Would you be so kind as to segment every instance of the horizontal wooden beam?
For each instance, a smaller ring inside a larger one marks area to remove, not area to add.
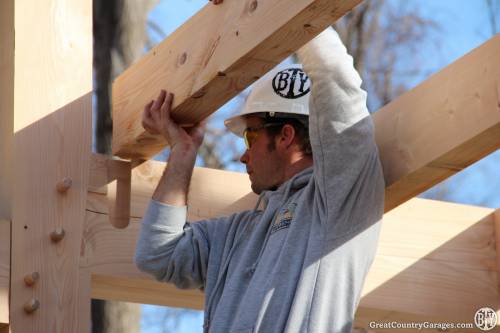
[[[377,143],[379,147],[387,187],[386,192],[386,211],[395,207],[500,148],[500,62],[497,56],[500,52],[500,35],[498,35],[433,76],[428,80],[376,112],[374,116]],[[126,126],[119,121],[115,127],[119,131],[123,131],[135,138],[138,133],[130,128],[140,127],[140,110],[136,107],[127,116]],[[122,140],[115,135],[115,144],[121,145]],[[154,147],[148,143],[143,145],[137,152],[141,152],[144,147]],[[206,106],[195,110],[207,110]],[[133,97],[134,102],[140,100]]]
[[[392,102],[374,114],[377,141],[386,180],[386,211],[391,209],[431,187],[500,148],[500,57],[500,34],[499,34]]]
[[[414,198],[401,206],[384,215],[384,219],[377,254],[372,267],[367,277],[362,295],[361,306],[368,308],[395,311],[420,315],[454,319],[473,318],[475,311],[486,303],[500,311],[500,295],[497,287],[498,279],[497,274],[493,209]]]
[[[249,177],[243,173],[204,168],[195,168],[192,178],[192,188],[189,193],[189,205],[188,218],[193,221],[218,216],[226,216],[232,213],[254,208],[258,196],[251,192]],[[158,161],[147,161],[132,170],[131,181],[131,202],[130,217],[140,219],[143,215],[154,190],[160,179],[166,164]],[[123,161],[108,163],[103,155],[93,154],[91,159],[90,180],[89,186],[90,192],[87,201],[87,209],[101,214],[109,214],[108,202],[103,200],[108,194],[104,185],[115,178],[108,175],[119,173],[129,169]],[[231,186],[221,186],[221,184],[231,184]]]
[[[498,305],[498,299],[493,217],[493,209],[452,204],[421,199],[414,199],[385,215],[378,253],[365,285],[361,305],[365,308],[408,313],[425,316],[436,315],[442,318],[456,318],[460,316],[470,316],[470,311],[486,304]],[[97,193],[89,193],[87,206],[88,212],[81,258],[82,267],[92,272],[92,297],[100,298],[197,308],[203,306],[203,295],[197,291],[178,291],[167,285],[154,282],[136,269],[132,261],[135,244],[140,225],[140,218],[164,167],[164,163],[149,161],[136,168],[132,176],[132,218],[128,229],[117,231],[108,223],[106,212],[106,195]],[[252,208],[255,202],[255,196],[248,193],[248,177],[243,174],[210,169],[196,168],[190,191],[189,220],[194,220],[229,214],[235,211]],[[222,187],[216,183],[235,184],[230,187]]]
[[[9,220],[0,220],[0,327],[9,324],[9,295],[10,273],[10,241],[11,231],[10,233],[11,224]]]
[[[358,4],[362,0],[270,0],[266,1],[247,0],[243,1],[227,1],[219,6],[207,5],[166,39],[116,79],[113,85],[113,153],[123,158],[149,158],[166,145],[160,137],[147,135],[141,125],[141,114],[144,106],[157,95],[162,88],[169,90],[175,94],[173,115],[176,120],[187,125],[195,123],[205,118],[280,62],[314,37]]]

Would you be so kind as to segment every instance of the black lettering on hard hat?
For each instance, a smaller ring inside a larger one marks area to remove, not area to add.
[[[286,98],[293,99],[301,97],[307,94],[310,90],[310,81],[306,73],[299,68],[289,68],[281,71],[276,74],[272,81],[272,85],[275,92],[280,96]]]

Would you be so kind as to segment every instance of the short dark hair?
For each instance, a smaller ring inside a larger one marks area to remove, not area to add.
[[[301,150],[305,155],[312,156],[312,150],[310,142],[308,120],[308,116],[304,115],[294,115],[290,118],[289,114],[283,114],[287,116],[271,116],[266,112],[264,118],[265,123],[279,123],[283,125],[279,126],[271,126],[266,128],[267,133],[272,139],[269,145],[269,149],[271,150],[275,149],[275,143],[274,139],[281,131],[284,125],[289,124],[294,128],[296,137],[297,137]]]

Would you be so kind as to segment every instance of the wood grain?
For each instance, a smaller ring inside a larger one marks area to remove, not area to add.
[[[426,81],[376,112],[373,117],[376,130],[376,139],[379,149],[387,187],[386,192],[385,211],[388,211],[440,182],[500,148],[500,68],[497,56],[500,52],[500,35],[499,34],[436,74]],[[148,157],[166,144],[144,134],[140,123],[141,109],[138,105],[132,107],[132,102],[120,102],[125,96],[134,102],[146,104],[138,94],[148,95],[148,100],[154,97],[150,92],[157,83],[152,83],[132,96],[119,92],[121,83],[119,79],[115,83],[116,97],[115,102],[116,122],[114,138],[115,152],[124,157]],[[179,104],[175,112],[189,123],[197,121],[207,116],[213,110],[204,104],[206,100],[215,101],[222,95],[214,89],[218,96],[208,93],[204,98],[190,99],[188,89],[177,97]],[[148,59],[157,55],[150,55],[130,69],[129,75],[149,66],[153,69],[158,60]],[[162,45],[154,54],[175,53],[172,49]],[[165,73],[183,73],[184,69],[171,66],[165,69]],[[129,83],[138,81],[140,77],[126,78],[125,72],[123,79]],[[184,101],[193,100],[193,106],[187,102],[186,111],[182,111]],[[201,11],[198,16],[193,17],[194,22],[204,17]],[[179,82],[174,74],[171,82]],[[178,34],[184,33],[184,29],[189,29],[185,27],[179,30]],[[182,90],[181,84],[172,91]],[[134,89],[139,89],[140,84],[133,84]],[[173,42],[177,36],[175,32],[171,37]],[[194,110],[203,110],[203,114],[198,114]],[[170,45],[171,41],[167,39],[164,45]]]
[[[15,52],[13,89],[14,93],[14,107],[10,111],[14,120],[13,124],[12,159],[13,173],[9,181],[13,182],[12,193],[12,248],[10,322],[12,332],[89,332],[89,312],[81,309],[80,304],[90,302],[90,291],[80,279],[79,264],[81,240],[83,231],[91,143],[92,69],[92,17],[91,2],[87,0],[50,0],[39,2],[24,0],[8,0],[14,7]],[[40,302],[40,308],[28,316],[23,309],[23,304],[34,297]],[[23,281],[24,275],[34,271],[40,272],[40,278],[33,287],[26,287]],[[56,183],[67,177],[72,179],[72,187],[63,195],[56,190]],[[48,235],[58,227],[65,228],[65,238],[54,244]]]
[[[2,161],[0,164],[0,332],[4,333],[9,333],[9,325],[8,327],[10,313],[9,304],[10,265],[11,244],[10,235],[12,212],[12,192],[13,182],[8,180],[12,179],[12,173],[13,165],[7,161],[13,160],[12,150],[14,117],[13,111],[14,105],[14,40],[15,36],[14,29],[14,0],[8,0],[6,1],[0,1],[0,109],[0,154]]]
[[[376,133],[376,139],[379,149],[386,182],[386,211],[391,209],[440,182],[500,148],[500,57],[500,34],[499,34],[431,77],[415,88],[406,93],[375,113],[374,118]]]
[[[228,215],[235,212],[254,208],[258,196],[251,192],[249,179],[246,174],[206,168],[194,168],[189,196],[190,206],[188,212],[189,219],[194,221],[211,217]],[[131,185],[131,204],[130,217],[142,217],[154,190],[166,166],[165,162],[147,161],[132,170]],[[127,169],[125,165],[115,163],[106,165],[105,159],[102,155],[92,154],[91,161],[89,188],[96,189],[102,189],[106,184],[108,170]],[[87,206],[88,210],[104,214],[109,214],[109,207],[104,204],[105,191],[99,190],[92,190],[88,197]],[[231,184],[231,186],[221,186],[221,184]]]
[[[167,89],[175,94],[173,116],[179,122],[186,125],[193,124],[205,118],[280,62],[318,34],[358,4],[361,0],[244,0],[240,1],[227,1],[218,6],[207,5],[151,51],[117,78],[113,84],[113,154],[125,158],[149,158],[167,144],[159,137],[146,134],[141,125],[141,114],[145,104],[156,97],[161,89]]]

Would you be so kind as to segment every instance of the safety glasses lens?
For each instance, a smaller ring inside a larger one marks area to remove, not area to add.
[[[245,143],[247,149],[250,149],[252,145],[255,141],[257,139],[258,133],[257,131],[254,131],[250,129],[246,129],[243,134],[244,139]]]

